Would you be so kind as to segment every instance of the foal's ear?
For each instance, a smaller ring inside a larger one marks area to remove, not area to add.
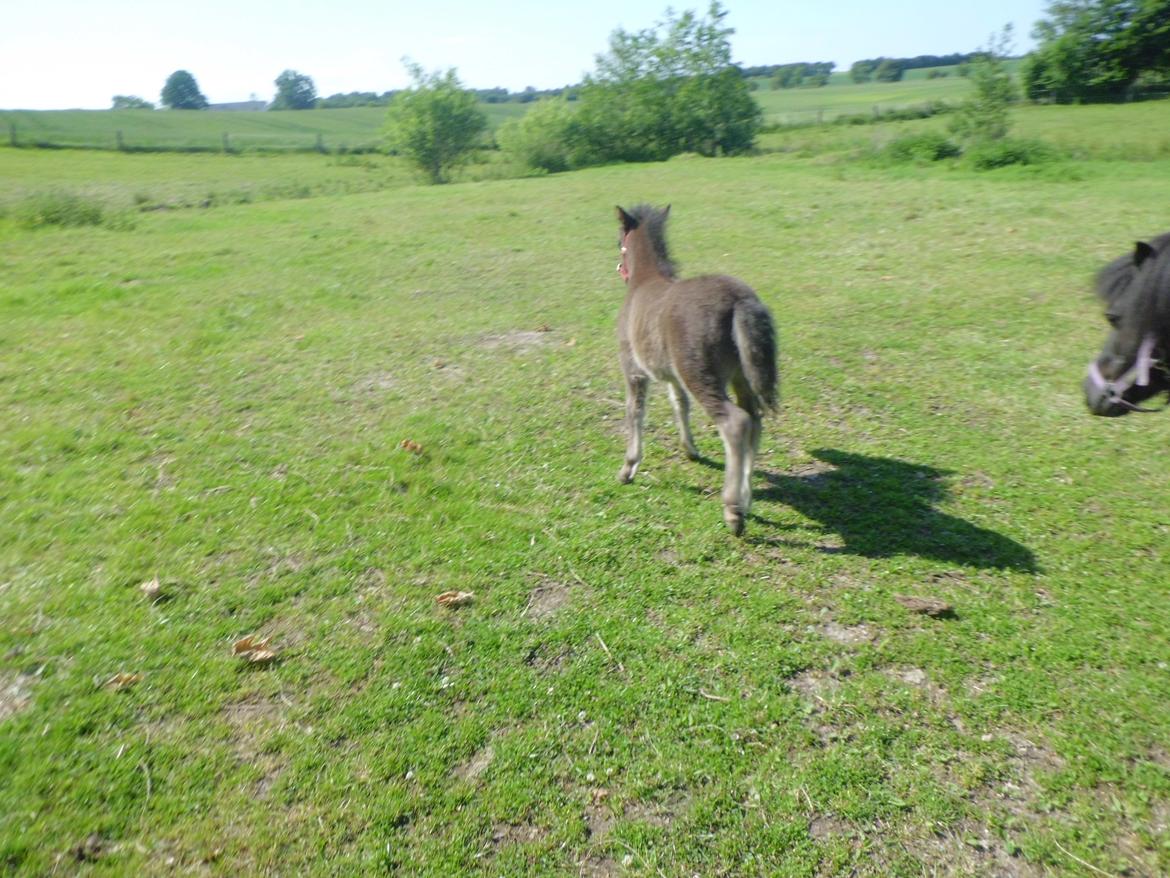
[[[1134,258],[1134,265],[1139,267],[1148,259],[1156,255],[1156,252],[1150,244],[1139,240],[1135,245]]]
[[[618,206],[616,208],[618,218],[624,232],[629,232],[636,228],[638,224],[637,220],[629,214],[621,207]]]

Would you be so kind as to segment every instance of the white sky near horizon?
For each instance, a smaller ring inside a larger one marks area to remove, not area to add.
[[[0,109],[107,109],[114,94],[135,95],[157,103],[164,81],[174,70],[187,69],[212,104],[273,97],[275,78],[286,68],[311,76],[320,96],[356,91],[381,92],[405,86],[409,80],[401,60],[407,56],[428,69],[455,67],[465,87],[556,88],[580,81],[616,29],[641,30],[661,21],[667,6],[706,12],[707,0],[595,0],[588,4],[558,4],[544,0],[514,0],[498,5],[468,0],[423,0],[410,3],[379,0],[205,0],[201,3],[129,0],[1,0],[0,5]],[[1032,48],[1031,29],[1044,13],[1048,0],[994,0],[965,4],[933,0],[837,0],[828,4],[777,0],[725,0],[735,61],[748,66],[806,61],[835,61],[839,70],[862,58],[967,52],[986,45],[990,36],[1011,22],[1017,53]]]

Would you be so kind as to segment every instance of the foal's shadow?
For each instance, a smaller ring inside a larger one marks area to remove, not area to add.
[[[871,557],[915,555],[968,566],[1038,572],[1035,556],[1030,549],[1001,534],[980,527],[935,509],[933,505],[946,498],[947,489],[943,479],[949,472],[894,459],[870,457],[831,449],[818,449],[812,455],[827,466],[817,465],[808,473],[791,475],[759,471],[769,485],[756,493],[756,498],[781,502],[822,525],[825,531],[838,534],[844,543],[843,548],[829,550]]]

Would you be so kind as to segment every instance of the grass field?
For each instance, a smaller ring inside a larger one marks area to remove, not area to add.
[[[28,229],[0,215],[0,805],[0,869],[13,874],[550,875],[1156,875],[1170,872],[1170,715],[1166,418],[1091,419],[1083,409],[1078,382],[1105,329],[1088,283],[1098,265],[1169,226],[1170,160],[1080,160],[1039,176],[1027,168],[978,175],[955,167],[881,169],[848,160],[841,149],[607,168],[540,178],[415,187],[394,164],[339,164],[328,156],[150,156],[0,149],[0,202],[15,209],[40,180],[131,206],[140,192],[171,206],[110,227]],[[708,424],[696,432],[707,463],[684,460],[661,392],[652,397],[646,459],[637,484],[620,487],[622,392],[611,327],[621,300],[613,204],[672,202],[672,241],[685,273],[731,272],[757,287],[781,328],[782,413],[767,424],[747,537],[733,539],[720,521],[721,446]],[[200,192],[257,191],[291,176],[306,190],[186,205]],[[275,660],[249,664],[232,650],[247,635],[271,638]],[[938,619],[910,612],[899,597],[944,600],[954,612]],[[475,593],[470,605],[444,610],[434,598],[450,589]]]
[[[79,110],[45,111],[0,110],[0,135],[5,143],[38,144],[80,148],[119,149],[119,132],[123,148],[130,150],[224,151],[225,140],[230,152],[311,150],[340,151],[367,151],[383,148],[382,130],[387,115],[384,107],[355,108],[286,112],[212,111],[200,112],[123,110],[119,111],[91,111]],[[481,104],[492,131],[505,121],[525,113],[529,104]]]
[[[893,83],[835,83],[819,88],[779,89],[761,88],[752,93],[764,111],[764,122],[768,125],[792,125],[831,121],[839,116],[868,114],[936,102],[957,103],[966,98],[970,90],[969,80],[954,75],[946,78],[934,79],[916,78]]]
[[[244,153],[258,151],[369,151],[381,147],[386,108],[371,107],[293,112],[251,112],[85,111],[81,110],[47,111],[0,110],[0,137],[9,144],[108,149],[188,151],[224,151],[225,142],[229,150]],[[957,102],[965,97],[970,83],[954,74],[944,79],[907,78],[904,82],[855,84],[845,79],[824,88],[776,90],[764,86],[753,93],[762,108],[767,125],[789,125],[831,121],[841,115],[867,114],[937,101]],[[493,131],[506,121],[523,115],[532,105],[519,103],[481,104]]]

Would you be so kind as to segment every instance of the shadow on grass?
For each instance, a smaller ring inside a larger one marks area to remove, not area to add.
[[[946,497],[947,489],[943,480],[950,472],[894,459],[870,457],[831,449],[817,449],[812,455],[824,464],[805,474],[789,475],[758,471],[768,485],[754,494],[757,499],[777,501],[791,507],[842,538],[844,547],[826,550],[877,558],[898,555],[915,555],[973,567],[1007,569],[1035,573],[1039,569],[1032,551],[1014,540],[932,508]]]

